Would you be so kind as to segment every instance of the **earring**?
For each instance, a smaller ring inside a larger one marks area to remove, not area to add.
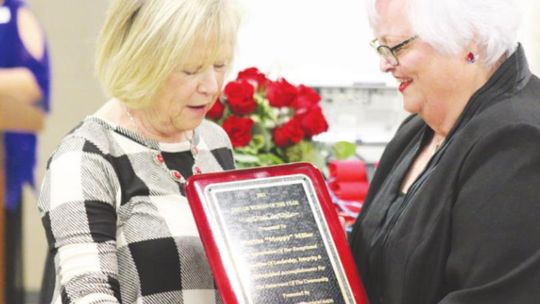
[[[468,63],[472,63],[471,64],[476,62],[477,58],[477,56],[471,52],[470,51],[467,55],[466,59]]]

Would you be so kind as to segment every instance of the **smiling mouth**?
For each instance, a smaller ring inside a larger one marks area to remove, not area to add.
[[[405,81],[401,81],[399,87],[399,91],[403,93],[408,87],[412,82],[412,80],[403,80]]]

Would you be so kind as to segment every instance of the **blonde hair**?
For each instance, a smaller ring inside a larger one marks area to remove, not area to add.
[[[206,67],[213,64],[217,57],[225,55],[231,57],[239,24],[239,14],[234,0],[114,0],[107,13],[106,19],[97,42],[96,63],[97,75],[106,93],[126,103],[129,107],[140,108],[149,105],[165,80],[176,68],[191,64],[194,56],[203,61],[195,64]]]

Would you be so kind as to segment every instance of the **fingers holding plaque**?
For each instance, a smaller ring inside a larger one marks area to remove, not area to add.
[[[325,183],[317,169],[309,164],[300,163],[279,166],[196,175],[187,182],[186,190],[220,294],[225,303],[367,303],[364,292],[357,274],[342,230],[327,192]]]

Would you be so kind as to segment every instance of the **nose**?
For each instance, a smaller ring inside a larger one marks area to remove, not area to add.
[[[218,79],[217,74],[213,66],[209,66],[203,73],[201,80],[199,84],[199,91],[204,94],[210,95],[214,95],[218,93],[219,89]]]
[[[391,71],[394,67],[384,56],[380,56],[379,59],[379,67],[381,71],[386,73]]]

